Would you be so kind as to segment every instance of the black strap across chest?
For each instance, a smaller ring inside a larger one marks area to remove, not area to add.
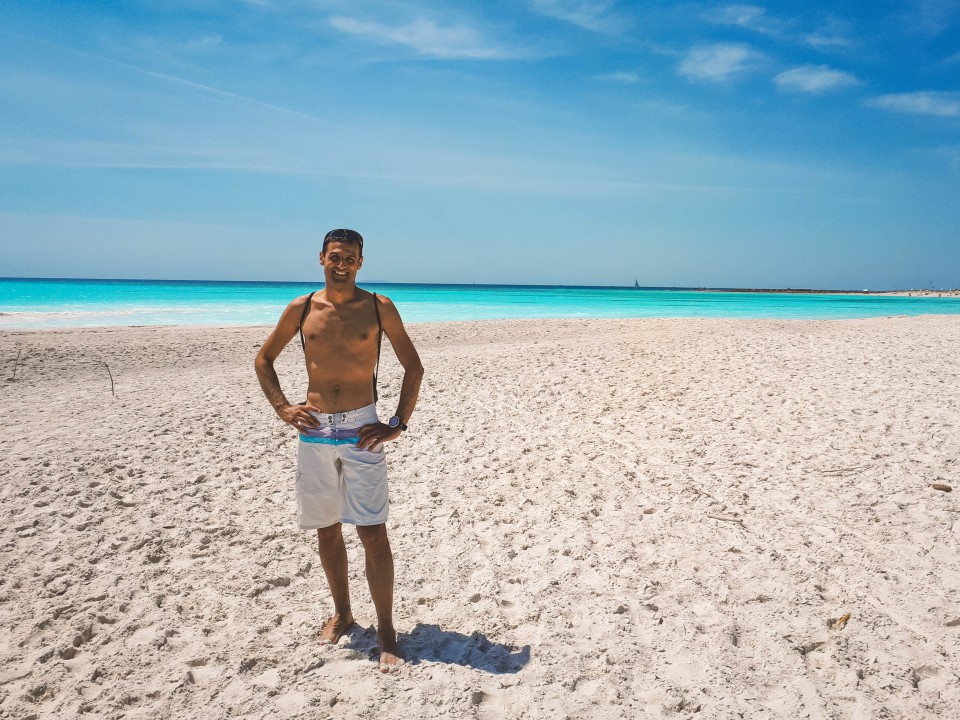
[[[378,304],[377,297],[375,293],[372,294],[378,329],[377,352],[377,358],[375,370],[373,376],[373,387],[374,401],[378,401],[377,380],[381,350],[383,329]],[[305,338],[303,332],[303,324],[312,306],[312,298],[315,292],[311,292],[307,297],[301,316],[298,328],[302,347],[305,353]]]

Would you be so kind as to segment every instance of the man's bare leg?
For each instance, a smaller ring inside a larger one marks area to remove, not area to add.
[[[331,526],[317,530],[319,554],[334,604],[334,615],[326,621],[323,627],[320,640],[321,644],[336,644],[342,636],[354,623],[349,599],[348,566],[347,555],[340,522]]]
[[[397,642],[392,615],[393,602],[394,568],[392,553],[384,524],[371,526],[357,526],[357,533],[364,547],[366,576],[377,616],[378,645],[381,652],[379,660],[381,672],[389,672],[396,669],[403,661]]]

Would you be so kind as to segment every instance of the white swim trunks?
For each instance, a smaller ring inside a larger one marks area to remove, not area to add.
[[[300,435],[296,481],[297,517],[300,529],[315,529],[327,527],[339,522],[363,526],[385,523],[388,516],[388,491],[386,458],[382,444],[372,451],[357,448],[357,433],[361,427],[378,422],[375,403],[356,410],[334,413],[310,413],[320,422],[319,426]]]

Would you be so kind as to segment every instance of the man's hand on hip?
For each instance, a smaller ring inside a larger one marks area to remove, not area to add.
[[[310,413],[313,412],[320,413],[321,411],[317,408],[307,404],[301,405],[287,405],[283,406],[276,411],[281,420],[291,425],[301,432],[308,429],[318,427],[319,423]]]
[[[402,432],[400,428],[393,428],[386,424],[378,422],[369,425],[363,426],[358,433],[358,439],[357,446],[362,449],[371,450],[383,443],[397,438]]]

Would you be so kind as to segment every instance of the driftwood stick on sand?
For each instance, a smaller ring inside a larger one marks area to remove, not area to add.
[[[16,380],[16,374],[20,363],[20,359],[22,352],[22,348],[18,350],[18,354],[15,363],[11,380],[14,381]]]
[[[706,514],[706,517],[717,520],[736,523],[743,526],[742,520],[738,518],[728,516],[713,514]]]
[[[108,364],[104,360],[103,363],[107,369],[111,384],[111,394],[115,397],[114,385],[114,381]]]

